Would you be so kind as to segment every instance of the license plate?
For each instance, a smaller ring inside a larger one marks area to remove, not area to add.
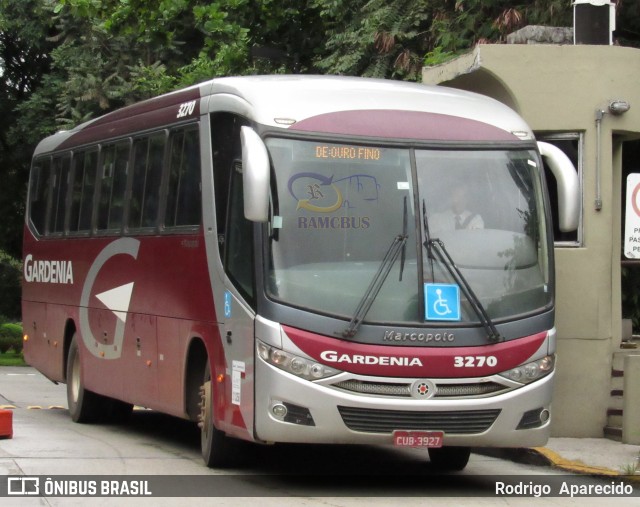
[[[394,431],[393,436],[394,445],[398,447],[421,447],[428,448],[443,447],[443,441],[444,433],[440,431]]]

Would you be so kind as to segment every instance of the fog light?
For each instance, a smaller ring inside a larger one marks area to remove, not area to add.
[[[282,404],[277,404],[272,407],[272,412],[276,418],[284,419],[286,417],[287,413],[288,412],[286,407]]]
[[[540,413],[540,420],[542,423],[546,423],[550,418],[550,414],[549,410],[545,409]]]

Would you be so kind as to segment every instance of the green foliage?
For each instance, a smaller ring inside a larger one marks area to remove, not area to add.
[[[4,354],[0,354],[0,366],[27,366],[25,361],[22,353],[15,353],[11,351]]]
[[[470,48],[477,43],[502,42],[507,34],[527,24],[543,24],[571,26],[571,4],[564,0],[539,0],[515,3],[507,0],[359,0],[355,2],[343,0],[314,0],[313,5],[317,6],[329,29],[325,46],[326,52],[317,62],[318,67],[327,72],[332,73],[406,79],[418,79],[423,62],[430,65],[441,63]]]
[[[617,0],[618,8],[618,12],[616,22],[616,37],[619,44],[625,46],[640,47],[640,3],[636,0]]]
[[[10,350],[12,350],[16,353],[21,353],[23,348],[23,343],[22,326],[18,324],[9,323],[0,324],[0,353],[6,353]]]
[[[315,62],[321,70],[329,73],[366,76],[371,77],[390,77],[414,80],[418,79],[422,65],[422,57],[427,48],[427,39],[424,27],[433,21],[429,0],[398,0],[391,2],[384,0],[373,0],[352,2],[345,0],[315,0],[314,5],[319,9],[329,28],[325,45],[326,53]]]
[[[20,315],[21,299],[21,278],[22,268],[21,262],[17,260],[5,252],[0,249],[0,315],[4,315],[8,316],[12,319],[18,319]]]
[[[52,116],[48,110],[45,117],[23,115],[20,108],[39,87],[42,80],[49,70],[50,60],[49,53],[53,46],[48,39],[51,33],[50,17],[45,12],[41,0],[0,0],[0,116],[2,120],[0,131],[0,187],[4,191],[0,197],[0,248],[18,257],[21,249],[23,206],[29,163],[34,146],[40,136],[40,125],[47,123],[47,116]]]

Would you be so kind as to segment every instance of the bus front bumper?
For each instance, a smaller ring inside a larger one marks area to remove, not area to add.
[[[443,446],[503,447],[529,447],[545,445],[549,437],[551,397],[554,373],[530,384],[498,394],[483,397],[447,399],[416,399],[354,393],[333,387],[326,382],[320,383],[305,380],[278,369],[257,358],[255,376],[255,438],[263,442],[356,444],[394,444],[394,431],[410,430],[443,432]]]

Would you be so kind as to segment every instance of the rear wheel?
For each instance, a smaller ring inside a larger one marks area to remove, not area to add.
[[[464,469],[469,461],[471,450],[469,447],[442,447],[440,448],[429,448],[428,450],[431,463],[439,470],[446,471],[459,471]]]
[[[214,405],[213,390],[210,366],[208,360],[204,374],[203,383],[200,389],[200,412],[198,425],[201,431],[201,449],[203,460],[208,467],[217,467],[221,468],[231,465],[237,453],[237,448],[234,441],[215,427],[214,422],[213,409]]]
[[[67,385],[67,399],[70,416],[74,422],[82,423],[93,422],[101,418],[105,415],[108,405],[109,399],[85,389],[82,379],[82,369],[77,339],[77,334],[74,334],[68,351],[66,375]]]

